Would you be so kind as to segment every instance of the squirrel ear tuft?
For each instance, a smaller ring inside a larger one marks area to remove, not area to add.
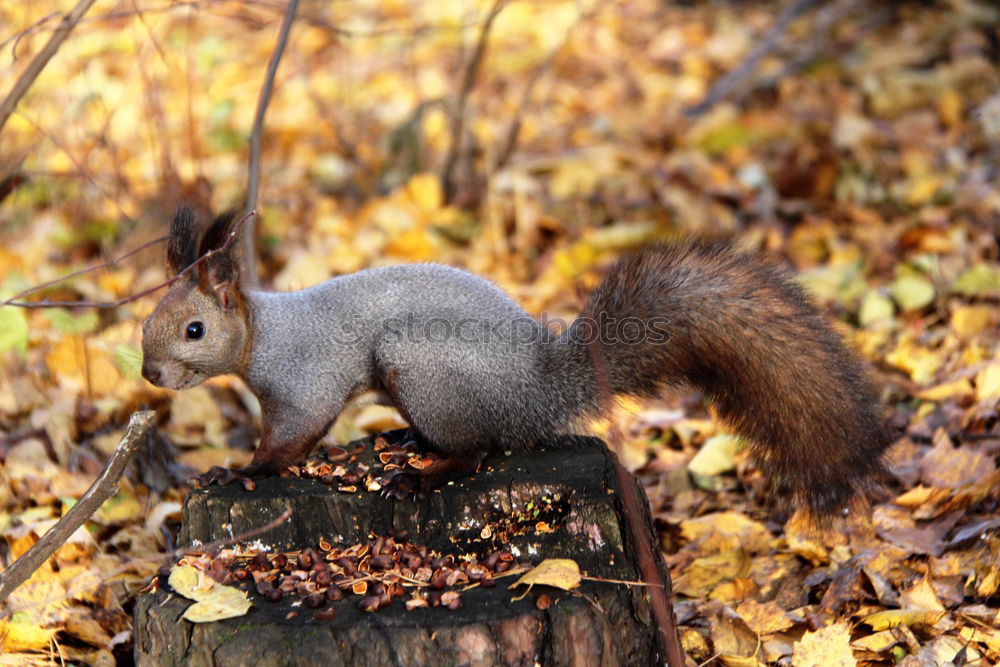
[[[218,215],[209,226],[202,238],[198,251],[198,256],[203,255],[224,245],[228,238],[237,219],[237,211],[230,209]],[[237,245],[238,239],[234,239],[234,241],[227,250],[227,254],[233,254],[233,248]]]
[[[200,284],[203,290],[215,293],[224,308],[228,308],[232,301],[230,292],[234,289],[238,282],[240,266],[239,239],[233,239],[225,252],[219,252],[206,259],[198,268]],[[198,253],[199,257],[219,249],[227,242],[237,219],[236,211],[230,209],[215,218],[202,238]]]
[[[198,253],[198,231],[194,211],[190,206],[182,205],[176,212],[171,224],[167,250],[168,270],[175,275],[196,260]]]

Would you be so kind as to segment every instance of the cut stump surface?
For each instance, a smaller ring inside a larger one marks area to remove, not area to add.
[[[520,601],[510,601],[524,590],[507,588],[517,577],[499,579],[495,588],[477,588],[463,592],[461,609],[425,608],[407,611],[401,599],[376,612],[360,611],[356,595],[325,605],[337,612],[333,620],[317,621],[311,610],[289,598],[274,604],[252,591],[253,607],[246,616],[195,625],[180,617],[192,602],[161,589],[140,596],[135,610],[135,656],[138,665],[340,665],[363,666],[402,665],[663,665],[662,648],[643,587],[587,581],[571,593],[539,585]],[[519,560],[535,563],[548,558],[571,558],[591,577],[636,581],[639,571],[621,510],[613,460],[599,439],[568,435],[546,448],[488,457],[477,475],[448,485],[420,500],[394,501],[368,491],[344,493],[316,481],[293,477],[261,480],[251,493],[236,485],[192,491],[186,499],[181,544],[202,544],[253,531],[291,509],[289,521],[252,539],[287,551],[315,547],[320,542],[355,544],[396,529],[410,532],[410,541],[447,554],[485,554],[498,549],[510,550]],[[543,525],[522,520],[532,507],[546,507]],[[371,439],[358,460],[374,462]],[[549,609],[537,601],[542,594],[553,601]],[[516,527],[507,520],[515,515],[521,518]]]

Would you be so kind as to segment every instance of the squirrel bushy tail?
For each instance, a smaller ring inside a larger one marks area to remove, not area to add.
[[[652,397],[671,385],[698,388],[711,400],[721,418],[749,440],[750,452],[780,494],[810,509],[815,517],[829,517],[850,506],[877,486],[884,472],[881,456],[890,441],[873,386],[866,378],[863,367],[786,271],[751,254],[736,251],[727,243],[689,240],[667,245],[649,247],[622,258],[593,293],[583,314],[563,337],[560,354],[584,364],[584,349],[603,354],[604,372],[594,364],[596,382],[588,386],[598,393],[582,403],[596,407],[602,403],[600,392]],[[615,324],[629,320],[647,324],[646,335],[666,335],[642,345],[620,335],[629,329]],[[601,335],[596,351],[585,339],[594,332],[584,323],[588,320],[618,334],[618,341]]]

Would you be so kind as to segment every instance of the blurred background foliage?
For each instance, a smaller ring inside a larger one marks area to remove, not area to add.
[[[797,3],[804,9],[769,43],[769,30],[787,4],[778,2],[622,0],[304,1],[279,70],[265,124],[258,229],[263,283],[291,290],[369,266],[428,259],[463,266],[497,282],[531,312],[570,319],[610,259],[625,248],[679,234],[726,235],[787,261],[875,369],[897,434],[895,503],[879,506],[866,547],[878,553],[888,587],[909,590],[922,575],[933,581],[940,607],[995,621],[997,586],[981,568],[1000,552],[994,525],[976,555],[945,558],[948,539],[996,512],[997,402],[1000,395],[998,235],[1000,231],[1000,8],[984,0]],[[0,298],[114,256],[163,234],[176,205],[187,200],[205,211],[240,205],[246,187],[248,132],[285,5],[269,1],[98,0],[43,71],[0,133]],[[106,584],[68,605],[3,626],[7,651],[48,651],[59,640],[88,662],[113,659],[110,637],[127,624],[128,594],[143,583],[152,566],[135,562],[112,587],[106,579],[124,561],[168,548],[186,465],[241,462],[253,441],[255,404],[240,383],[224,378],[180,395],[156,390],[138,378],[140,326],[156,295],[113,309],[0,309],[0,453],[5,465],[0,501],[9,557],[86,488],[134,408],[149,404],[165,410],[162,434],[106,517],[97,517],[45,585],[66,594],[68,573],[88,572]],[[748,621],[764,613],[745,601],[772,596],[781,579],[809,590],[859,549],[856,543],[782,542],[752,494],[755,478],[695,396],[622,406],[627,463],[643,475],[683,597],[686,646],[693,656],[741,650],[725,641],[718,604],[743,605],[742,617],[757,637],[770,637],[768,658],[788,660],[800,601],[771,611],[790,621],[776,629]],[[45,0],[0,4],[0,95],[5,95],[72,3]],[[114,266],[46,290],[40,296],[56,300],[112,301],[163,282],[162,248],[152,248]],[[852,645],[855,656],[875,660],[962,648],[972,626],[922,619],[920,636]],[[346,414],[333,434],[340,441],[399,423],[392,411],[365,403]],[[770,47],[724,100],[692,113],[715,84],[762,44]],[[897,602],[866,590],[828,615],[839,620]],[[980,628],[972,639],[976,660],[1000,661],[1000,636]],[[747,552],[773,567],[748,574]],[[718,543],[722,534],[760,537],[743,544]],[[891,564],[933,557],[931,569]],[[85,625],[97,608],[112,616]],[[774,556],[793,554],[797,568]]]

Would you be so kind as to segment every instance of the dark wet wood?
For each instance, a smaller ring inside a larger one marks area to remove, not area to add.
[[[312,609],[291,606],[291,600],[272,605],[254,594],[254,608],[244,617],[196,626],[179,618],[190,603],[159,591],[141,596],[136,605],[135,655],[138,665],[479,665],[663,665],[662,651],[644,588],[586,581],[574,594],[539,586],[520,602],[510,602],[515,593],[506,588],[516,577],[499,579],[494,589],[477,588],[462,594],[463,608],[453,611],[437,608],[406,611],[402,599],[374,613],[359,611],[356,596],[328,605],[336,610],[335,620],[314,621]],[[412,542],[448,553],[486,553],[502,546],[535,563],[545,558],[572,558],[591,576],[635,581],[638,569],[623,520],[610,456],[601,440],[570,436],[546,449],[488,457],[477,475],[448,485],[421,500],[395,501],[367,491],[348,495],[309,479],[287,478],[260,480],[255,491],[248,492],[238,485],[191,491],[185,506],[182,541],[205,543],[255,529],[291,508],[291,521],[255,538],[287,550],[317,545],[321,537],[331,542],[356,543],[394,528],[409,530]],[[482,538],[481,526],[541,499],[559,497],[561,509],[550,523],[555,531],[517,536],[505,544]],[[536,598],[543,593],[555,602],[546,610],[537,609]],[[362,458],[373,454],[369,443]]]

